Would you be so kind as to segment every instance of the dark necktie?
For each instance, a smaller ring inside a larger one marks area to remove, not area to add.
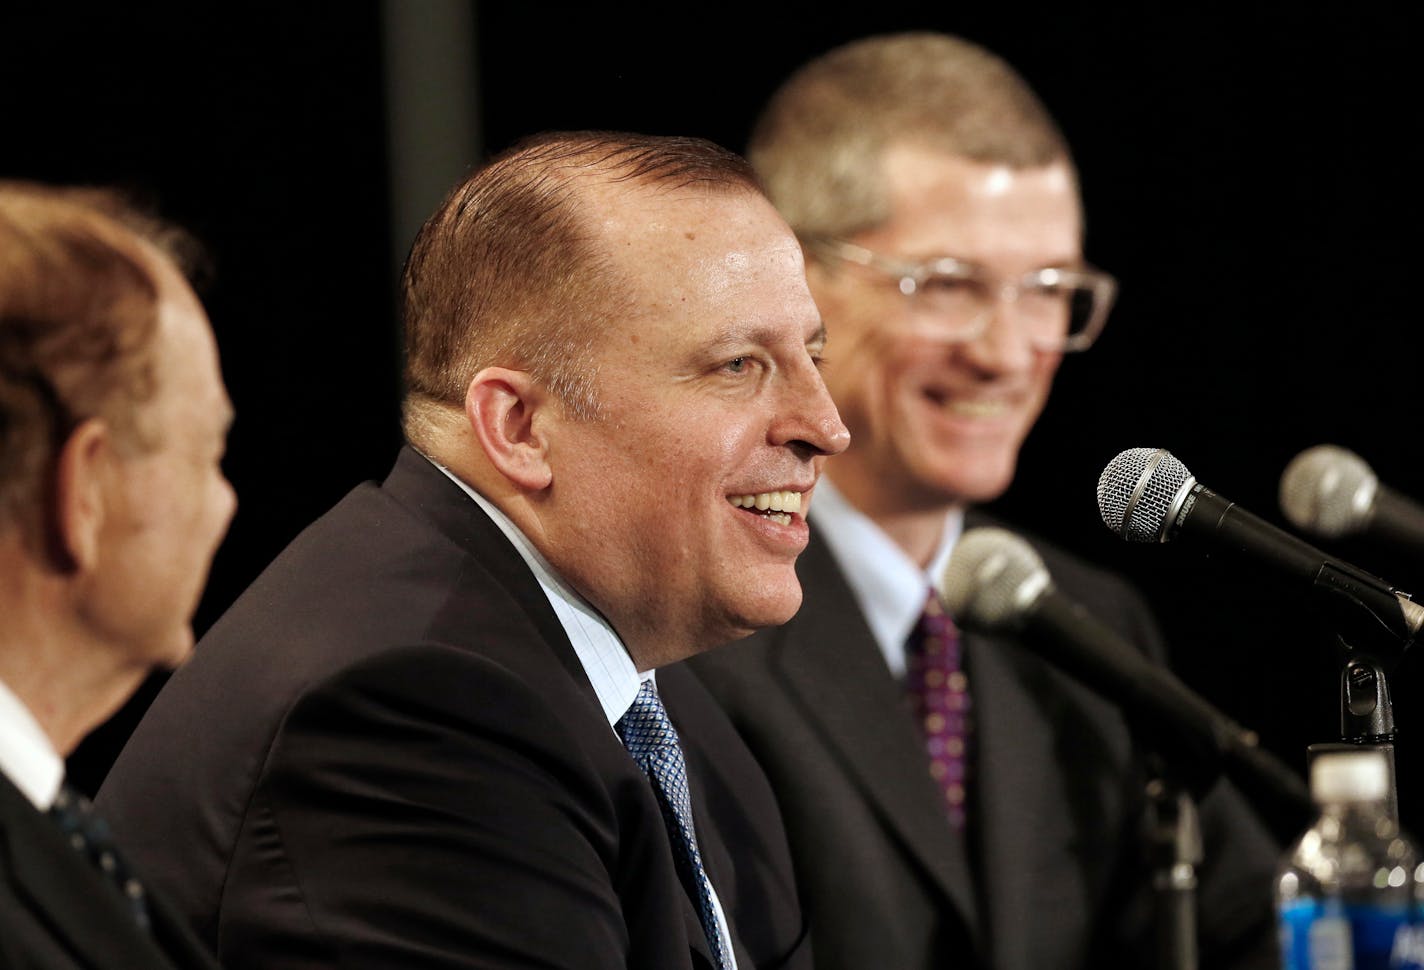
[[[969,716],[970,706],[967,679],[961,665],[959,635],[950,618],[944,613],[937,595],[931,590],[923,613],[907,644],[907,670],[906,685],[915,719],[925,739],[931,776],[938,784],[943,794],[947,816],[955,829],[963,829],[966,818],[967,751],[970,727]]]
[[[712,890],[702,863],[694,829],[685,760],[678,737],[652,681],[644,681],[632,705],[616,725],[616,730],[635,761],[652,782],[669,835],[679,876],[696,898],[701,923],[718,967],[727,970],[729,965],[713,902]]]
[[[149,931],[150,923],[145,889],[128,868],[114,843],[107,823],[96,813],[88,799],[68,785],[63,785],[48,813],[57,823],[72,847],[92,864],[105,880],[119,892],[140,929]]]

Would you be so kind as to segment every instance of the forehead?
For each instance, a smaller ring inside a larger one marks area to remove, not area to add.
[[[882,159],[882,173],[892,215],[884,224],[856,238],[867,246],[905,255],[952,255],[987,263],[1040,265],[1077,259],[1081,254],[1081,213],[1076,178],[1067,161],[1021,170],[1000,164],[976,162],[915,144],[891,145]]]
[[[752,191],[665,190],[620,186],[621,196],[602,210],[599,235],[607,244],[611,261],[633,296],[630,321],[643,330],[661,321],[690,335],[722,332],[741,323],[793,328],[797,340],[806,339],[803,330],[816,328],[819,319],[807,288],[800,246],[789,228],[766,199]]]
[[[216,343],[207,315],[188,283],[170,262],[155,251],[150,260],[158,287],[158,322],[154,346],[160,400],[182,402],[185,424],[201,427],[225,427],[231,417],[231,406],[221,379]]]

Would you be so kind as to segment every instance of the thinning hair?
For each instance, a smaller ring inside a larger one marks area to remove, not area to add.
[[[157,444],[139,405],[153,397],[156,382],[152,349],[159,318],[159,286],[141,237],[150,234],[161,245],[166,224],[129,206],[119,195],[95,188],[64,189],[23,182],[0,181],[0,532],[22,523],[33,527],[41,492],[59,448],[77,425],[91,418],[102,418],[111,429],[119,447],[141,453]],[[173,239],[187,238],[174,229]]]
[[[753,170],[742,157],[703,139],[604,132],[553,132],[522,141],[482,166],[459,184],[418,232],[404,270],[405,387],[404,426],[407,439],[419,446],[433,432],[440,413],[462,407],[469,384],[480,370],[495,365],[525,370],[557,396],[573,415],[588,418],[598,413],[593,352],[608,320],[628,312],[632,291],[603,252],[590,188],[624,182],[666,191],[761,192]]]
[[[1072,161],[1067,143],[1047,110],[1021,76],[1005,60],[964,39],[940,34],[918,32],[866,38],[834,49],[801,67],[775,92],[754,128],[747,154],[777,208],[799,236],[847,237],[878,226],[891,217],[881,163],[892,145],[918,145],[977,162],[1027,168]]]

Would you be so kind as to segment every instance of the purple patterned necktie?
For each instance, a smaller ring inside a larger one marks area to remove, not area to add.
[[[950,618],[945,614],[936,594],[931,589],[924,611],[907,644],[907,670],[906,685],[916,722],[925,739],[930,773],[941,789],[948,818],[955,829],[963,829],[966,817],[967,754],[970,702],[967,679],[961,667],[959,635]]]

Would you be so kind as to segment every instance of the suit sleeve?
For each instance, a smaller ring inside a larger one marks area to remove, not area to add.
[[[228,966],[297,967],[319,962],[350,968],[624,968],[630,943],[613,878],[616,814],[609,795],[566,727],[537,692],[496,664],[457,650],[425,646],[386,653],[308,692],[290,711],[278,731],[244,822],[229,876],[218,948]]]

